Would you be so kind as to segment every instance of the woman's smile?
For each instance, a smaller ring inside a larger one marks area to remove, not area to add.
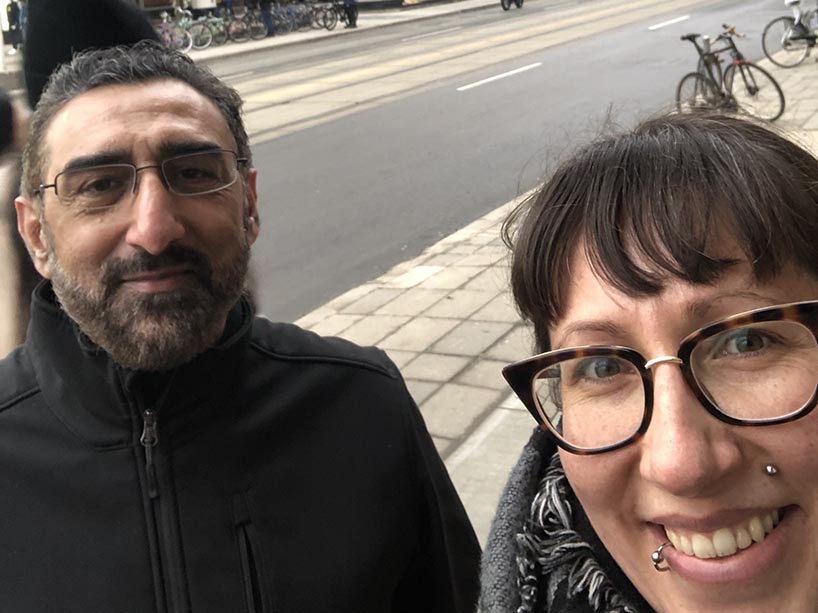
[[[800,531],[794,527],[798,520],[796,506],[751,515],[747,520],[711,532],[677,531],[664,526],[652,525],[651,529],[657,536],[662,535],[674,546],[663,549],[663,557],[672,571],[687,582],[705,584],[739,584],[743,582],[764,580],[774,566],[782,563],[790,548],[789,540],[797,538]]]

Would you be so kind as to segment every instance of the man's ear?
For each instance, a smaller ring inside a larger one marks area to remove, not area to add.
[[[257,204],[257,170],[253,168],[249,170],[245,181],[246,189],[246,204],[248,220],[247,230],[249,243],[253,244],[258,237],[260,230],[260,222]]]
[[[35,266],[36,270],[45,278],[50,279],[51,275],[50,266],[48,262],[48,243],[46,233],[35,206],[31,200],[23,196],[19,196],[15,200],[15,205],[17,216],[17,227]]]

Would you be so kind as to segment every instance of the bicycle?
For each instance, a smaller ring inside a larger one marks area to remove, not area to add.
[[[816,43],[816,27],[818,27],[818,5],[815,9],[804,10],[800,9],[800,0],[785,0],[785,5],[791,7],[793,11],[793,17],[783,16],[774,19],[765,26],[762,36],[762,47],[767,58],[776,65],[785,68],[794,67],[802,63]]]
[[[213,32],[204,19],[194,20],[191,11],[175,7],[174,12],[177,24],[190,33],[192,41],[192,48],[198,50],[205,49],[211,45],[214,37]]]
[[[243,19],[247,24],[250,37],[254,40],[260,40],[268,36],[268,29],[262,18],[261,13],[259,9],[246,9]]]
[[[349,26],[348,14],[347,13],[343,1],[333,1],[332,10],[336,13],[337,17],[336,24],[339,22],[343,23],[345,27]]]
[[[204,18],[205,22],[211,30],[213,34],[212,45],[221,45],[226,43],[229,38],[227,27],[223,18],[214,15],[211,10]]]
[[[746,59],[735,44],[734,37],[745,37],[736,31],[734,26],[723,25],[723,31],[713,42],[708,36],[695,33],[682,36],[680,40],[687,40],[693,44],[699,55],[698,70],[684,76],[676,88],[676,102],[679,110],[685,111],[703,107],[723,109],[733,111],[741,109],[758,118],[772,122],[782,116],[785,105],[784,94],[777,82],[767,71]],[[720,54],[729,53],[732,61],[722,73]],[[725,43],[719,48],[714,48],[713,44]]]
[[[168,12],[164,11],[160,14],[161,22],[154,27],[163,45],[171,49],[186,52],[191,49],[193,42],[191,34],[172,20]]]
[[[338,20],[338,16],[330,6],[325,4],[314,4],[311,9],[311,21],[310,26],[314,29],[319,29],[323,28],[331,31],[336,25]]]

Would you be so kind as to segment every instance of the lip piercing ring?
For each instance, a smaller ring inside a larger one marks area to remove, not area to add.
[[[666,562],[663,556],[663,551],[667,546],[672,546],[670,542],[665,542],[656,549],[651,555],[651,559],[653,563],[655,570],[659,572],[664,572],[670,570],[670,568],[667,564],[663,567],[659,566],[664,562]]]
[[[771,464],[767,464],[764,469],[766,475],[772,477],[777,475],[779,471],[777,467]]]

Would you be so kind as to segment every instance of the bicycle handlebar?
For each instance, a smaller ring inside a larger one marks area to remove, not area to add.
[[[733,36],[740,38],[745,38],[746,35],[737,32],[734,25],[722,24],[723,31],[722,36],[726,35]]]

